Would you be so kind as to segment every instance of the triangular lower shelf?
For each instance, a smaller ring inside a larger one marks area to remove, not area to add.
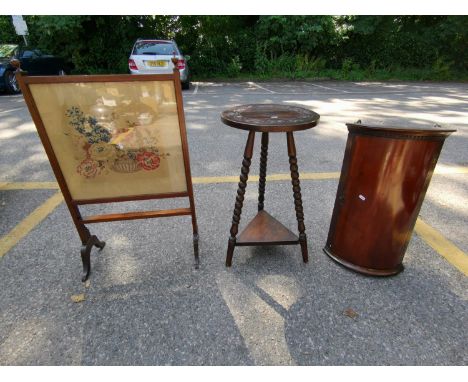
[[[236,240],[236,246],[261,245],[274,245],[278,244],[282,245],[293,244],[299,244],[298,237],[277,220],[269,214],[263,210],[260,210],[257,214],[249,223]]]

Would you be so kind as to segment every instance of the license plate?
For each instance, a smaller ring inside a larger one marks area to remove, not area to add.
[[[168,65],[168,61],[162,60],[152,60],[150,61],[146,61],[146,65],[150,67],[167,67]]]

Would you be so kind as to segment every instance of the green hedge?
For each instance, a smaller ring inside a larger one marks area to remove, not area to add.
[[[26,16],[31,44],[72,61],[75,73],[128,73],[127,60],[134,41],[139,37],[164,38],[175,39],[185,54],[191,55],[189,64],[193,74],[199,78],[223,77],[228,78],[251,76],[266,78],[278,77],[297,78],[311,78],[318,77],[351,79],[386,78],[405,79],[466,80],[468,68],[468,16],[463,16]],[[0,43],[22,42],[20,37],[15,35],[10,16],[0,16]]]

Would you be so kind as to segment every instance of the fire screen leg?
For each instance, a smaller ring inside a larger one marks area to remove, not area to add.
[[[87,242],[82,245],[81,250],[81,256],[83,265],[83,269],[82,282],[85,282],[89,277],[91,270],[91,258],[90,260],[91,249],[95,246],[101,250],[105,247],[105,242],[99,240],[94,234],[88,238]]]
[[[194,254],[195,260],[195,269],[199,269],[200,262],[199,257],[199,236],[197,232],[196,231],[193,235]]]
[[[192,220],[193,238],[194,255],[195,261],[195,269],[199,269],[200,262],[199,257],[199,240],[198,227],[195,209],[194,197],[193,196],[192,186],[190,185],[189,193],[190,193],[189,199],[191,211],[192,211],[191,216]]]

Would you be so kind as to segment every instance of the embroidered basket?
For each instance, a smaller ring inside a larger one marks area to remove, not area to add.
[[[124,158],[120,159],[116,159],[112,165],[112,169],[117,172],[124,173],[132,173],[141,170],[141,168],[136,160],[128,158]]]

